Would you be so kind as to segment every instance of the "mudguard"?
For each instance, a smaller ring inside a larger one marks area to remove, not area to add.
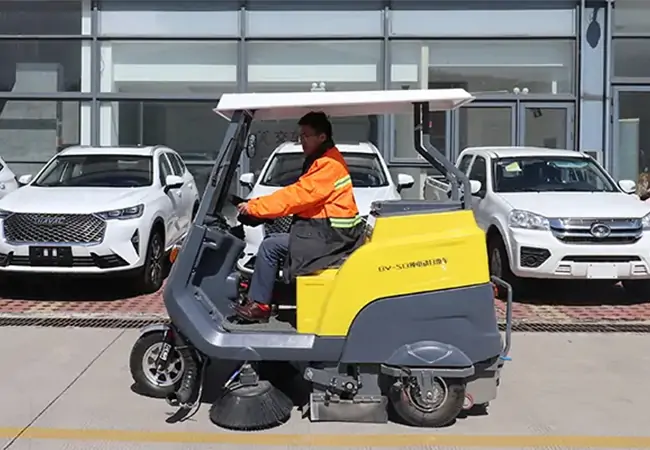
[[[474,368],[472,363],[468,356],[456,347],[435,341],[421,341],[416,343],[404,345],[398,349],[385,361],[385,365],[398,367],[421,368],[440,368],[449,371],[462,371],[464,377],[470,376],[474,374]]]
[[[162,323],[158,323],[156,324],[151,324],[146,326],[141,329],[140,330],[140,335],[143,336],[149,333],[154,332],[166,332],[169,328],[170,330],[170,325],[168,324]]]

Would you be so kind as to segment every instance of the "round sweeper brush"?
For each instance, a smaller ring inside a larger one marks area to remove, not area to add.
[[[256,386],[234,386],[223,393],[213,404],[210,410],[210,420],[215,424],[226,429],[244,431],[250,431],[268,429],[285,423],[290,417],[293,407],[293,402],[288,396],[267,381],[261,379]]]

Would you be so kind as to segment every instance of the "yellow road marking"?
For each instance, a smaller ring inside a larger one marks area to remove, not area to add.
[[[252,433],[218,432],[186,432],[141,431],[94,429],[30,428],[21,435],[21,439],[150,443],[216,444],[229,445],[290,446],[295,447],[407,447],[434,446],[493,448],[543,448],[554,447],[577,448],[650,448],[650,437],[600,436],[545,436],[523,435],[463,435],[401,434],[280,434],[272,432]],[[22,428],[0,428],[0,438],[12,438],[21,432]]]

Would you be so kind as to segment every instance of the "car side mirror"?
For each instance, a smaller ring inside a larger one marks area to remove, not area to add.
[[[414,186],[415,182],[414,178],[411,175],[400,173],[397,176],[397,191],[400,192],[404,189],[406,189],[410,188]]]
[[[20,176],[17,180],[19,185],[24,186],[28,184],[32,181],[33,177],[33,175],[31,174],[27,174]]]
[[[622,191],[626,193],[627,194],[631,194],[635,193],[636,189],[636,184],[634,181],[630,180],[619,180],[618,184]]]
[[[165,192],[169,191],[169,190],[181,188],[184,183],[184,181],[181,176],[172,175],[168,175],[165,180]]]
[[[476,196],[482,198],[485,196],[485,191],[483,188],[482,182],[481,182],[477,180],[470,180],[470,191],[472,196]]]
[[[252,189],[254,184],[254,180],[255,176],[254,173],[245,173],[240,176],[239,181],[241,185],[250,189]]]

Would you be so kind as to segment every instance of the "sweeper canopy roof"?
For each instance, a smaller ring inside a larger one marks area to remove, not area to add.
[[[463,89],[430,89],[428,90],[392,90],[370,91],[317,92],[224,94],[214,111],[229,120],[233,118],[234,113],[239,110],[254,112],[254,120],[268,120],[297,119],[312,111],[321,111],[331,117],[360,116],[388,114],[413,114],[413,104],[428,104],[430,110],[452,110],[470,102],[475,98]]]
[[[298,119],[309,112],[316,111],[322,112],[331,117],[361,116],[410,113],[414,118],[414,139],[415,151],[450,182],[452,200],[460,200],[460,185],[470,192],[469,180],[444,155],[430,144],[428,111],[450,110],[458,108],[472,101],[474,97],[463,89],[426,89],[422,90],[401,90],[322,92],[224,94],[214,111],[230,122],[203,198],[210,202],[202,201],[198,218],[221,211],[228,201],[230,187],[244,149],[249,159],[254,157],[258,141],[249,133],[253,120],[267,120]],[[466,208],[471,208],[468,195],[463,203]]]

